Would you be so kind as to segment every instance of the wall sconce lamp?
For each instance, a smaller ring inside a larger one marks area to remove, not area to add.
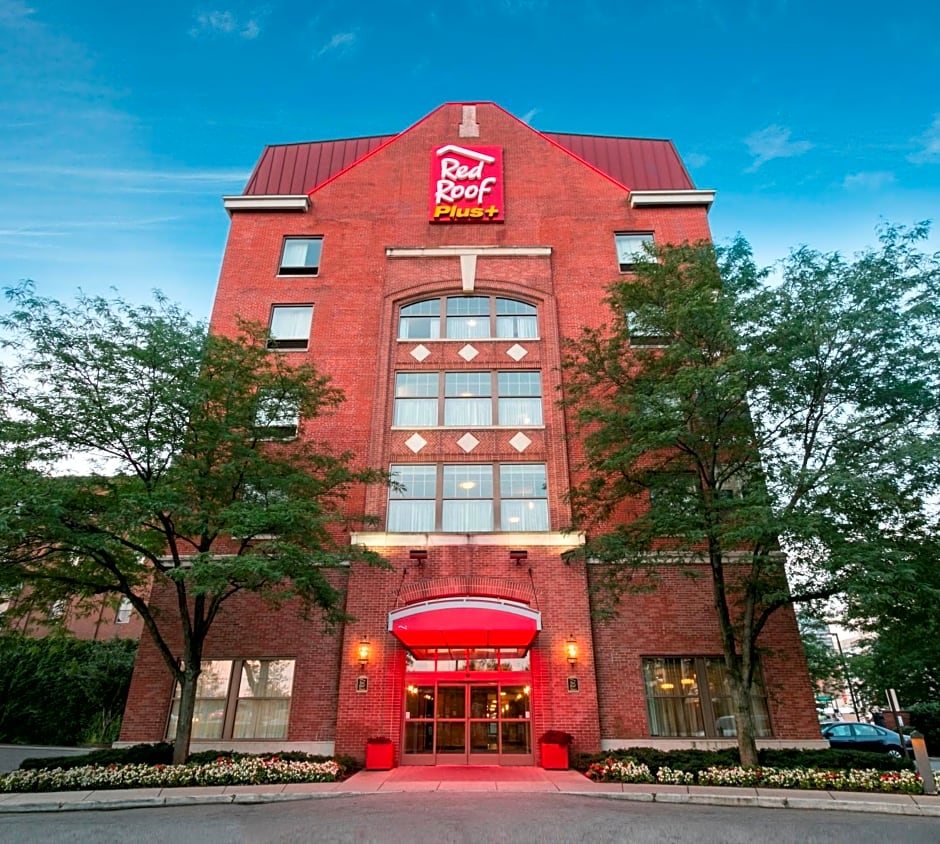
[[[409,551],[409,559],[417,564],[422,567],[428,558],[428,551],[425,549],[413,549]]]
[[[528,554],[527,550],[523,550],[510,550],[509,555],[510,561],[514,562],[517,566],[520,565],[527,560]]]
[[[570,635],[566,642],[566,657],[569,665],[573,667],[577,663],[578,649],[575,638]]]
[[[371,648],[368,638],[363,637],[360,642],[357,649],[357,653],[360,669],[364,669],[369,660]]]

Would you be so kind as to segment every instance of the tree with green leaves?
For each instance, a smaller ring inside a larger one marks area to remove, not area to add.
[[[565,358],[565,400],[575,413],[583,456],[580,478],[570,492],[575,528],[587,532],[586,554],[611,597],[648,584],[664,566],[673,566],[708,578],[735,709],[741,763],[757,764],[753,698],[762,634],[771,616],[785,606],[842,595],[871,571],[889,572],[904,561],[903,541],[912,525],[923,523],[930,495],[938,490],[938,403],[940,396],[940,259],[918,249],[928,230],[923,226],[883,229],[879,247],[849,259],[804,248],[790,254],[774,279],[756,268],[748,244],[740,238],[720,249],[704,243],[651,248],[648,261],[637,261],[635,274],[609,287],[610,325],[585,330],[568,345]]]
[[[161,296],[146,307],[84,295],[71,305],[37,296],[31,283],[7,291],[11,311],[0,319],[7,354],[15,358],[2,374],[3,405],[0,414],[0,584],[15,585],[35,605],[102,594],[125,595],[139,614],[181,690],[174,762],[188,755],[203,646],[220,609],[236,594],[250,592],[276,602],[295,599],[303,611],[316,610],[328,627],[344,617],[341,596],[331,580],[331,570],[353,559],[383,564],[371,551],[343,543],[351,519],[346,496],[357,485],[382,479],[346,453],[338,454],[315,438],[317,418],[335,409],[343,397],[312,365],[269,350],[265,332],[246,323],[236,337],[214,336]],[[177,613],[160,615],[147,605],[151,586],[174,593]]]

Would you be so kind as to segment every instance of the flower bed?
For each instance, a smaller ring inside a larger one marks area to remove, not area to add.
[[[862,770],[825,770],[802,768],[777,768],[769,767],[747,768],[738,766],[726,767],[712,766],[696,772],[678,771],[662,766],[654,773],[648,765],[633,760],[609,758],[603,762],[590,764],[585,776],[593,780],[610,782],[779,788],[922,794],[923,786],[920,775],[910,770],[887,772],[872,769]]]
[[[38,792],[145,787],[161,788],[170,787],[301,783],[338,781],[342,773],[342,767],[337,761],[316,762],[285,760],[274,755],[238,758],[222,757],[211,763],[192,763],[181,765],[114,764],[103,766],[94,765],[64,769],[19,770],[0,777],[0,792]]]

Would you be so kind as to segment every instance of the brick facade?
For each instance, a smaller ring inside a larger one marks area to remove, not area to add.
[[[614,232],[652,232],[659,243],[709,239],[706,202],[633,207],[628,188],[490,103],[475,106],[479,137],[460,138],[463,106],[450,103],[312,190],[307,211],[234,210],[212,316],[213,331],[234,333],[237,317],[268,324],[272,305],[313,305],[308,351],[284,353],[311,360],[346,393],[339,411],[298,432],[354,453],[362,465],[385,467],[395,464],[545,464],[549,533],[407,534],[384,533],[388,490],[378,486],[353,492],[350,510],[377,516],[378,530],[351,536],[382,554],[392,566],[385,571],[354,563],[342,576],[351,623],[329,634],[287,606],[274,610],[248,595],[226,605],[207,644],[206,658],[288,658],[296,660],[287,738],[277,746],[324,746],[362,758],[368,737],[385,734],[394,740],[399,763],[405,726],[406,648],[388,630],[389,612],[421,601],[472,596],[504,599],[540,612],[542,627],[530,650],[530,743],[548,728],[572,732],[576,750],[591,751],[620,742],[650,743],[641,658],[652,656],[718,656],[721,651],[709,588],[669,572],[655,591],[627,597],[616,621],[592,621],[589,565],[565,562],[561,554],[579,544],[578,536],[562,533],[570,518],[565,496],[578,452],[557,399],[561,389],[561,339],[608,319],[604,289],[618,275]],[[457,441],[468,431],[457,427],[393,428],[395,372],[495,371],[540,371],[544,425],[524,428],[524,448],[510,442],[519,430],[503,425],[469,429],[478,442],[468,453]],[[537,307],[538,339],[398,340],[398,313],[403,304],[465,292],[459,247],[476,248],[472,295],[515,299]],[[430,151],[444,144],[502,148],[506,222],[434,224],[428,222],[428,172]],[[761,640],[774,738],[791,742],[819,739],[814,702],[793,613],[782,610],[770,623]],[[164,734],[172,685],[155,647],[145,637],[135,671],[122,741],[157,740]],[[317,276],[277,276],[284,237],[323,237],[321,264]],[[172,611],[171,595],[157,586],[153,599]],[[369,661],[361,668],[356,649],[367,638]],[[579,649],[573,666],[565,655],[569,637]],[[417,431],[425,443],[416,452],[409,440]],[[413,548],[427,549],[427,560],[411,559]],[[524,561],[510,559],[511,548],[528,552]],[[476,354],[470,361],[459,354],[468,343]],[[519,361],[510,354],[516,345],[526,353]],[[412,353],[420,344],[428,354],[421,360]],[[491,247],[503,247],[509,254],[485,254]]]

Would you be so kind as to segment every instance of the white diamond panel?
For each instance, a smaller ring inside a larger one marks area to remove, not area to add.
[[[457,442],[457,445],[466,452],[468,453],[478,446],[480,442],[476,437],[469,433],[465,433]]]

